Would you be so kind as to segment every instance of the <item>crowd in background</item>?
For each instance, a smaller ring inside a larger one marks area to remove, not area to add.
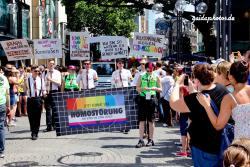
[[[250,78],[249,74],[250,52],[246,52],[242,57],[240,52],[236,58],[232,54],[229,61],[219,59],[210,64],[206,62],[190,62],[183,65],[167,61],[150,62],[145,58],[141,58],[139,66],[126,69],[126,62],[123,58],[116,61],[116,68],[111,77],[111,87],[119,88],[122,87],[135,86],[139,95],[135,100],[138,105],[139,137],[139,141],[136,147],[140,148],[144,146],[154,146],[154,133],[155,121],[161,122],[163,127],[170,128],[178,124],[180,127],[180,140],[181,150],[176,152],[176,156],[188,157],[192,157],[195,167],[204,166],[222,166],[222,157],[218,153],[220,149],[220,137],[225,126],[229,124],[233,126],[234,130],[232,139],[235,139],[232,145],[225,151],[224,158],[224,166],[245,166],[250,165],[250,121],[248,121],[250,114]],[[7,118],[7,127],[16,126],[17,117],[28,116],[30,124],[32,141],[37,139],[40,126],[41,113],[44,108],[46,111],[46,123],[47,127],[43,132],[48,132],[55,129],[54,116],[55,105],[51,97],[51,93],[62,91],[75,91],[89,89],[95,89],[98,79],[98,75],[96,71],[91,68],[91,61],[84,61],[83,68],[77,67],[73,65],[66,67],[56,66],[54,60],[49,60],[47,66],[42,65],[38,66],[34,65],[30,67],[16,67],[10,64],[1,68],[2,75],[6,76],[9,84],[10,106],[7,110],[6,114]],[[34,114],[33,107],[38,108],[38,113]],[[125,128],[122,133],[128,133],[129,129]],[[147,138],[147,144],[143,143],[145,138]],[[214,112],[218,109],[218,113]]]

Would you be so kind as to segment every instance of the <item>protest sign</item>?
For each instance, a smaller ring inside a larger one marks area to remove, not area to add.
[[[41,59],[58,58],[62,58],[62,48],[61,39],[35,39],[37,40],[33,40],[34,50],[34,54],[35,58]]]
[[[126,88],[118,88],[95,90],[89,90],[69,92],[59,93],[54,93],[53,96],[56,106],[55,120],[56,124],[56,130],[57,136],[65,135],[87,133],[100,132],[104,132],[118,131],[126,129],[138,129],[137,110],[137,106],[134,100],[137,94],[135,87],[128,87]]]
[[[89,38],[90,36],[88,32],[71,32],[70,35],[70,59],[73,60],[90,60],[90,49]]]
[[[32,51],[28,44],[27,40],[23,39],[14,39],[16,40],[1,41],[1,44],[5,53],[7,57],[8,61],[12,61],[26,59],[32,59],[33,57]]]
[[[127,58],[128,54],[128,43],[126,38],[121,36],[102,36],[104,37],[100,37],[100,42],[101,58],[105,60],[108,59],[126,58]]]
[[[163,53],[164,49],[164,45],[165,39],[163,35],[155,35],[139,33],[134,33],[133,45],[131,48],[131,55],[136,55],[156,57],[161,57]]]

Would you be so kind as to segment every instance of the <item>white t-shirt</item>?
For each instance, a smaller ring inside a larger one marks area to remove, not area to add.
[[[77,77],[77,83],[80,85],[82,82],[82,88],[85,89],[90,89],[95,88],[95,82],[94,84],[95,79],[99,78],[98,77],[97,72],[95,70],[91,69],[88,70],[88,76],[87,74],[87,70],[85,69],[83,69],[81,75],[80,73]],[[87,80],[88,78],[88,82]]]
[[[0,105],[2,105],[6,103],[6,93],[7,89],[8,89],[10,88],[8,80],[3,74],[0,74]]]
[[[126,69],[121,69],[123,70],[117,70],[112,73],[112,76],[111,85],[116,88],[124,87],[128,87],[130,82],[132,78],[132,75],[130,71]]]
[[[132,80],[131,86],[136,86],[139,78],[141,78],[139,77],[147,72],[145,71],[139,71],[141,72],[137,72],[134,77],[133,82]]]

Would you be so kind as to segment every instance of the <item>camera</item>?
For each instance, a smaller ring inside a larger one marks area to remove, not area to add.
[[[185,75],[184,81],[184,85],[187,86],[189,85],[189,76],[187,75]]]

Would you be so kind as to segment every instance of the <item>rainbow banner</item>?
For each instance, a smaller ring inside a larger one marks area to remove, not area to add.
[[[131,50],[130,55],[149,56],[158,57],[162,57],[164,50],[165,46],[164,44],[166,39],[165,38],[163,35],[158,35],[139,33],[136,32],[135,34],[134,32],[133,45],[131,48]]]
[[[137,105],[135,102],[135,98],[138,94],[135,87],[127,87],[125,88],[116,88],[85,90],[81,91],[65,92],[61,92],[53,93],[53,100],[56,105],[56,110],[54,119],[56,127],[56,132],[57,136],[86,133],[105,132],[119,131],[127,129],[138,129],[138,120]]]
[[[69,112],[69,126],[72,127],[86,125],[84,126],[89,126],[105,124],[110,124],[126,122],[127,121],[126,116],[125,109],[124,96],[122,95],[109,95],[105,96],[101,96],[89,97],[77,98],[67,99],[67,109]]]

